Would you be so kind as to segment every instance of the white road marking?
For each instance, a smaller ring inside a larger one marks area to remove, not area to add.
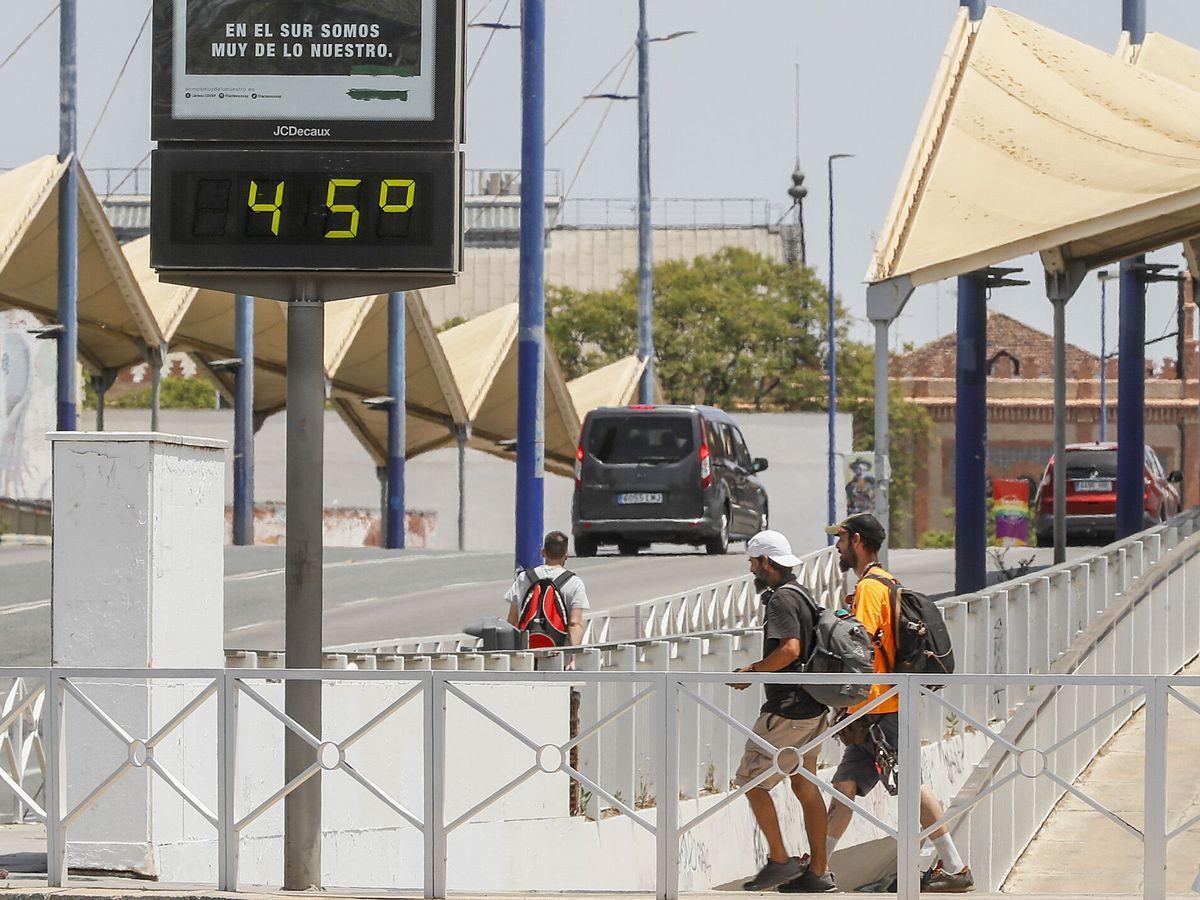
[[[3,616],[33,611],[49,607],[51,602],[48,598],[43,600],[35,601],[0,608],[0,616]]]
[[[355,559],[323,564],[322,569],[327,570],[350,567],[359,567],[438,560],[460,557],[459,553],[446,553],[415,556],[391,557],[376,559]],[[274,568],[224,576],[226,582],[233,582],[246,581],[275,576],[281,576],[285,574],[285,568]]]

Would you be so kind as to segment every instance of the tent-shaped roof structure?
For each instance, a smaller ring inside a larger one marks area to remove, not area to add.
[[[882,229],[867,281],[906,280],[914,286],[974,271],[1032,252],[1041,253],[1049,273],[1081,272],[1200,234],[1200,106],[1189,88],[993,6],[975,27],[960,12],[889,215]]]
[[[79,356],[89,370],[118,369],[145,362],[144,347],[159,347],[162,334],[85,174],[80,169],[78,180],[78,288]],[[0,305],[24,309],[46,322],[57,322],[59,182],[67,168],[52,157],[45,157],[0,175]]]
[[[463,399],[472,430],[471,447],[511,459],[511,443],[516,440],[517,404],[518,304],[510,304],[443,332],[439,336]],[[547,469],[562,474],[572,471],[579,432],[579,419],[556,356],[547,345],[545,372],[545,464]]]
[[[420,292],[408,292],[405,301],[406,336],[405,347],[406,379],[406,456],[410,457],[442,445],[453,435],[455,426],[466,422],[466,410],[441,344],[431,322]],[[368,299],[365,311],[353,333],[349,334],[337,361],[330,371],[334,384],[333,400],[338,412],[379,466],[385,465],[387,452],[387,412],[364,407],[362,399],[388,395],[388,297],[381,295]]]
[[[588,412],[597,408],[626,406],[634,402],[645,365],[635,354],[592,371],[569,382],[568,386],[578,417],[581,422]],[[656,378],[654,388],[655,402],[663,402],[662,384]]]
[[[232,396],[233,380],[229,373],[212,369],[207,363],[235,356],[235,305],[233,295],[224,292],[173,285],[161,282],[149,263],[149,240],[148,236],[124,246],[125,254],[170,348],[187,351],[206,369],[227,395]],[[264,417],[282,409],[286,402],[287,318],[286,303],[256,298],[254,311],[255,391],[255,413]],[[338,364],[351,336],[358,329],[373,297],[326,304],[326,343],[325,362],[327,374]]]
[[[1176,82],[1200,94],[1200,51],[1161,34],[1149,32],[1140,46],[1129,45],[1128,33],[1123,33],[1117,56],[1139,67]],[[1200,240],[1192,239],[1184,243],[1185,253],[1191,273],[1195,277],[1200,278]]]
[[[406,454],[410,457],[453,443],[453,423],[472,422],[471,447],[509,459],[516,436],[516,409],[518,306],[512,303],[436,335],[442,353],[433,354],[414,348],[414,335],[433,331],[419,292],[409,292],[406,301],[408,332],[407,352],[410,413],[406,421]],[[385,411],[365,409],[360,397],[386,394],[385,382],[374,393],[366,390],[372,379],[386,378],[386,329],[368,316],[336,376],[335,401],[341,414],[379,466],[386,460],[387,420]],[[579,432],[579,418],[555,355],[547,350],[545,382],[546,467],[561,474],[570,473]],[[450,377],[456,404],[440,408],[413,406],[420,384],[445,383]],[[380,298],[382,310],[386,311],[386,298]]]

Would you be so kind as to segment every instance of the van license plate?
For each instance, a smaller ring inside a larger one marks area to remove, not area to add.
[[[1076,489],[1080,492],[1111,492],[1113,484],[1112,480],[1081,480],[1076,482]]]
[[[625,493],[617,495],[617,504],[622,505],[651,504],[660,504],[664,501],[662,492],[650,493],[646,493]]]

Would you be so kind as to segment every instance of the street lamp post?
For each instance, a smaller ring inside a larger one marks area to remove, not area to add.
[[[649,44],[667,42],[696,32],[688,30],[674,32],[662,37],[649,38],[647,27],[647,0],[639,0],[639,26],[637,36],[638,68],[638,94],[633,96],[614,93],[588,94],[583,99],[638,100],[638,210],[637,355],[645,364],[638,391],[639,403],[652,404],[654,399],[653,290],[652,227],[652,201],[650,171],[649,62]]]
[[[1099,440],[1102,444],[1107,441],[1107,363],[1106,326],[1106,286],[1108,281],[1112,276],[1106,268],[1097,272],[1097,277],[1100,283],[1101,291],[1100,320],[1100,407]]]
[[[836,367],[836,331],[834,213],[833,162],[838,159],[851,158],[853,154],[830,154],[827,160],[829,203],[829,264],[828,287],[828,498],[827,520],[830,525],[837,521],[836,424],[837,406]]]

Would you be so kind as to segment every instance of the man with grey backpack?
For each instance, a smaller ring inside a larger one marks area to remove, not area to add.
[[[807,748],[826,730],[828,705],[846,705],[864,696],[868,686],[839,685],[803,686],[795,683],[769,683],[764,686],[765,700],[752,732],[777,751],[790,749],[796,752],[779,754],[779,767],[789,774],[790,785],[802,808],[810,852],[803,858],[788,854],[770,790],[786,776],[774,768],[775,756],[754,740],[748,740],[735,780],[739,787],[758,781],[745,795],[768,846],[768,859],[760,872],[743,886],[745,890],[763,891],[787,884],[788,892],[830,892],[838,890],[826,854],[827,819],[820,789],[798,772],[801,766],[812,774],[817,771],[818,747]],[[821,610],[806,589],[799,584],[792,569],[801,561],[794,555],[786,538],[776,531],[762,531],[747,542],[751,573],[764,604],[763,658],[737,671],[758,673],[871,671],[874,662],[870,640],[864,629],[848,616],[836,620],[834,612]],[[744,690],[749,684],[734,684],[735,689]]]

